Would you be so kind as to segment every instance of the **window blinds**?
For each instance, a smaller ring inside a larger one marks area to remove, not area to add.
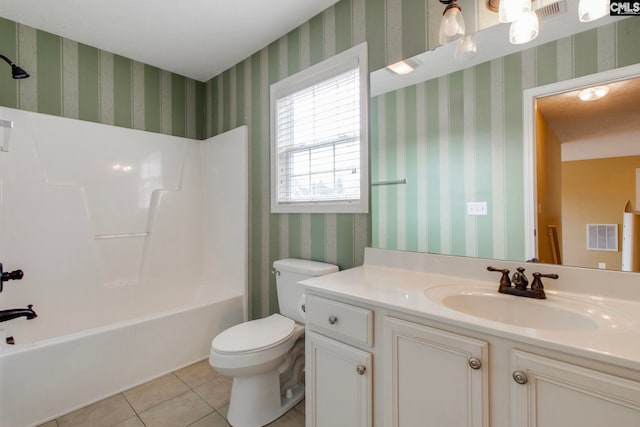
[[[293,93],[276,98],[275,133],[277,164],[277,203],[352,201],[360,200],[360,161],[360,81],[359,70],[357,67]]]

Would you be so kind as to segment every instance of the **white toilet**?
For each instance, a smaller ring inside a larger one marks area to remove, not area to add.
[[[209,362],[220,374],[234,376],[227,420],[235,427],[257,427],[265,425],[279,417],[303,399],[304,395],[304,385],[301,381],[304,368],[304,301],[303,288],[297,283],[305,279],[338,271],[338,267],[330,264],[298,259],[285,259],[275,261],[273,265],[276,278],[277,292],[280,314],[274,314],[265,318],[246,322],[232,327],[222,332],[212,340]]]

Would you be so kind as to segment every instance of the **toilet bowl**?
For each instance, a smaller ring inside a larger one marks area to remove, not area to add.
[[[209,362],[219,373],[233,377],[232,389],[227,419],[235,427],[257,427],[265,425],[278,418],[302,400],[304,396],[303,372],[304,368],[304,314],[303,310],[304,298],[302,288],[297,282],[304,279],[338,271],[337,266],[317,262],[294,259],[287,259],[274,262],[280,312],[261,319],[249,321],[232,327],[217,335],[212,342]]]

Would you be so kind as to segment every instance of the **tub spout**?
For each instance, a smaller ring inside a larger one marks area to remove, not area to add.
[[[7,321],[19,317],[25,317],[29,320],[33,319],[37,317],[37,315],[33,309],[32,310],[33,305],[28,305],[27,309],[16,309],[0,310],[0,322]]]

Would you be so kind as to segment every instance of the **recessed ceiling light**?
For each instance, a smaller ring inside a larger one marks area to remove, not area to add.
[[[592,101],[600,99],[606,95],[609,91],[609,87],[605,86],[598,86],[596,87],[587,88],[579,92],[578,97],[583,101]]]
[[[401,75],[409,74],[417,67],[418,63],[416,60],[407,59],[387,66],[387,69],[396,74]]]

